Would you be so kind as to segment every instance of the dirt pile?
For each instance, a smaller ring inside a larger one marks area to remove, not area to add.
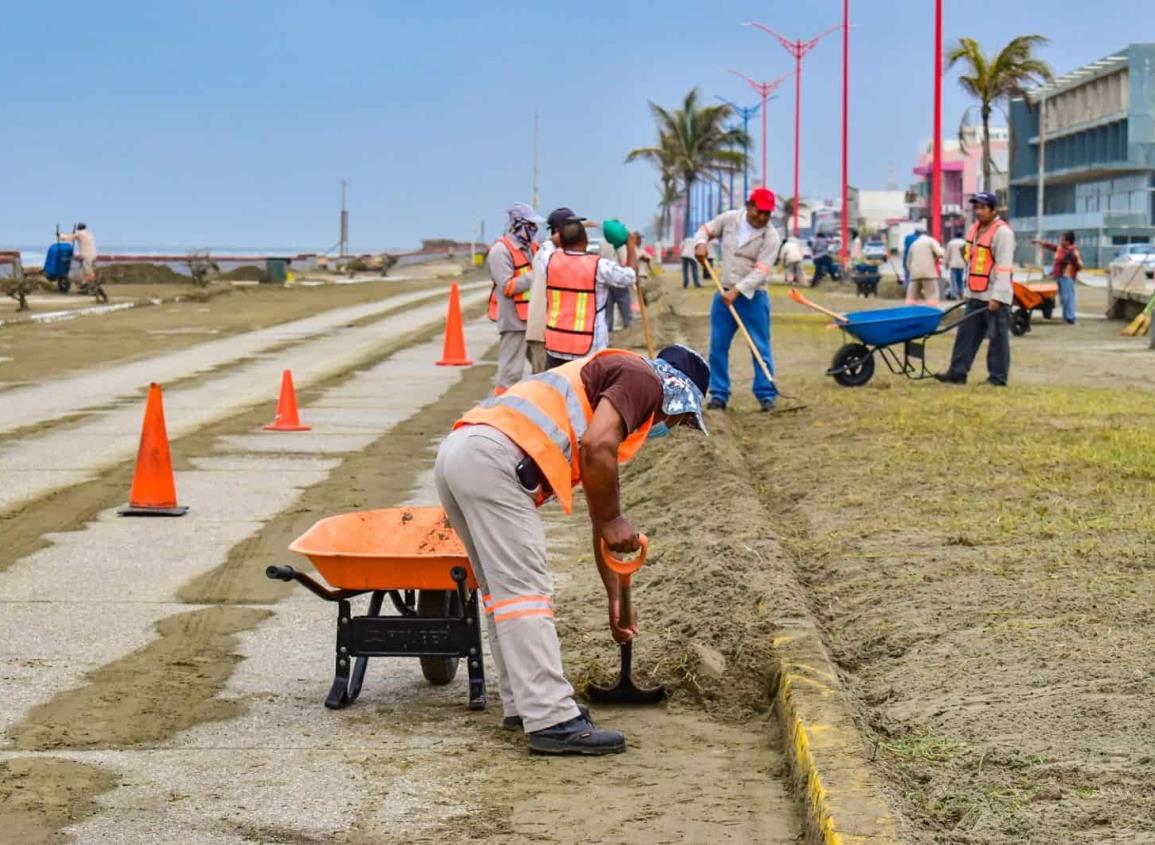
[[[271,280],[269,274],[263,269],[255,265],[242,265],[226,273],[221,274],[219,278],[225,281],[254,281],[262,283],[267,283]]]
[[[635,656],[635,674],[647,683],[668,684],[675,702],[698,705],[720,718],[745,719],[770,707],[772,674],[771,643],[777,620],[801,605],[786,576],[787,562],[767,521],[724,420],[713,421],[718,436],[707,438],[686,429],[649,442],[637,460],[624,470],[622,498],[625,512],[651,539],[651,556],[635,578],[634,596],[641,620]],[[617,650],[609,639],[606,603],[599,581],[570,587],[561,593],[561,629],[567,661],[576,685],[612,681],[617,669]]]
[[[147,263],[124,263],[99,266],[96,271],[98,283],[104,284],[191,284],[191,278],[175,271],[166,265]]]

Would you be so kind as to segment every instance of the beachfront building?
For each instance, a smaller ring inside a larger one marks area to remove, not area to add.
[[[968,220],[967,198],[980,190],[990,190],[1003,197],[1006,189],[1009,152],[1009,133],[1005,127],[991,127],[992,182],[990,186],[982,186],[983,135],[981,126],[963,126],[959,137],[942,140],[942,223],[945,238],[953,230],[962,229]],[[932,163],[932,145],[929,141],[920,153],[913,171],[916,178],[906,196],[910,220],[925,222],[929,229]]]
[[[1054,82],[1011,101],[1010,122],[1015,141],[1010,166],[1009,214],[1018,238],[1017,261],[1033,262],[1035,253],[1029,241],[1040,233],[1044,239],[1056,241],[1063,231],[1073,230],[1087,266],[1104,267],[1124,244],[1150,242],[1155,235],[1155,43],[1136,44],[1058,77]],[[1043,212],[1041,227],[1037,216],[1040,178],[1040,136],[1044,144],[1042,160]],[[1044,115],[1040,132],[1039,112]]]

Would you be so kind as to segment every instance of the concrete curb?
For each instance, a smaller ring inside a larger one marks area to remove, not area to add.
[[[902,845],[895,819],[877,783],[866,755],[866,748],[844,700],[835,668],[812,621],[805,619],[784,620],[772,644],[778,661],[775,688],[776,711],[782,725],[794,779],[806,811],[807,841],[824,845]]]

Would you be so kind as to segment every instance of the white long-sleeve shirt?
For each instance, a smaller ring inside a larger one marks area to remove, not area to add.
[[[722,271],[720,279],[725,289],[735,288],[749,300],[759,290],[765,288],[772,268],[777,259],[782,238],[771,223],[758,230],[747,222],[745,209],[735,209],[721,214],[700,227],[694,239],[695,246],[706,245],[712,239],[720,238],[722,242]]]
[[[549,258],[558,248],[552,239],[547,239],[533,259],[532,268],[532,279],[530,289],[530,302],[526,325],[526,341],[543,342],[547,317],[546,286],[545,267]]]
[[[68,234],[63,234],[60,236],[62,241],[67,242],[74,242],[75,254],[79,258],[84,259],[95,260],[98,255],[97,249],[94,238],[89,230],[85,229]]]
[[[607,298],[608,287],[631,288],[636,284],[636,274],[632,268],[622,266],[605,258],[599,258],[596,273],[596,312],[593,344],[587,356],[608,347],[609,343],[609,334],[604,315]],[[572,360],[586,356],[566,354],[549,351],[551,356],[562,359]],[[554,249],[543,264],[543,276],[548,273],[548,263],[559,250]],[[544,287],[542,293],[542,300],[546,299]],[[527,330],[527,339],[531,339]]]

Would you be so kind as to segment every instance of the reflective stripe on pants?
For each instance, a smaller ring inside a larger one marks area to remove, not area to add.
[[[560,647],[552,610],[553,577],[548,569],[544,528],[531,498],[516,479],[515,466],[525,455],[505,434],[487,425],[471,425],[452,431],[439,448],[434,474],[439,497],[449,519],[465,545],[475,573],[485,595],[488,642],[497,669],[504,716],[521,715],[526,733],[550,727],[580,714],[573,700],[573,689],[564,676]]]

